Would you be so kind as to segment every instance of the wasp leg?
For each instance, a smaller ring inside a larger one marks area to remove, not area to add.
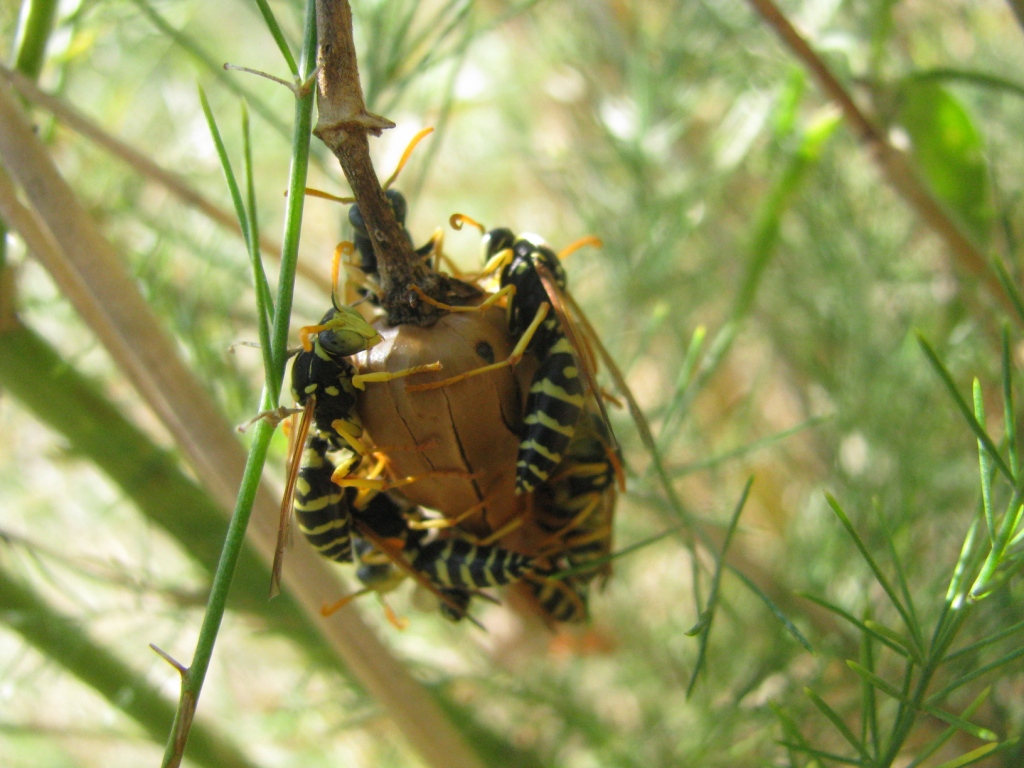
[[[382,190],[388,190],[395,181],[402,170],[410,158],[413,151],[420,141],[434,131],[434,127],[428,127],[421,130],[412,138],[404,151],[394,172],[382,186]]]
[[[512,352],[506,360],[469,371],[453,377],[436,382],[413,385],[406,388],[408,392],[424,391],[449,386],[467,378],[503,368],[515,366],[523,357],[535,333],[546,317],[550,309],[550,304],[542,303],[539,308],[531,323],[522,335]]]
[[[276,428],[281,422],[285,421],[291,416],[302,412],[303,408],[290,408],[282,406],[275,409],[260,412],[250,419],[237,427],[237,432],[243,432],[251,426],[260,421],[266,421]]]
[[[493,500],[491,496],[487,496],[482,500],[469,508],[457,516],[452,518],[442,517],[423,520],[409,520],[409,527],[413,529],[423,530],[438,529],[444,529],[458,526],[467,519],[477,513]]]
[[[449,312],[475,312],[482,311],[492,306],[501,299],[506,296],[510,297],[514,295],[515,291],[515,285],[508,285],[496,292],[492,294],[484,301],[477,305],[460,306],[447,304],[436,300],[429,296],[418,286],[413,285],[412,288],[417,294],[421,300],[430,305]]]
[[[557,253],[559,260],[563,260],[576,251],[585,246],[592,246],[598,248],[603,247],[603,242],[597,237],[592,235],[588,235],[577,240],[567,246]]]
[[[393,372],[377,372],[365,374],[357,374],[352,377],[352,385],[359,390],[365,390],[365,383],[380,383],[421,373],[438,371],[442,369],[442,364],[438,362],[412,367]]]
[[[346,472],[336,471],[331,479],[335,484],[344,487],[351,487],[379,492],[390,490],[414,483],[422,479],[433,477],[456,477],[462,479],[471,479],[477,476],[473,473],[456,470],[434,470],[417,475],[391,480],[379,477],[348,477]]]

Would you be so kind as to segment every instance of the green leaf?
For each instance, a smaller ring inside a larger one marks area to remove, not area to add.
[[[945,762],[936,768],[960,768],[974,763],[998,749],[1002,745],[996,744],[987,744],[951,761]]]
[[[864,762],[870,761],[870,757],[864,744],[859,741],[835,710],[830,707],[823,699],[810,688],[804,688],[805,693],[820,712],[830,721],[840,734],[858,753]]]
[[[898,119],[911,138],[913,157],[935,196],[950,209],[977,243],[984,245],[990,240],[993,212],[990,200],[990,187],[981,136],[963,105],[935,81],[910,80],[904,83]]]

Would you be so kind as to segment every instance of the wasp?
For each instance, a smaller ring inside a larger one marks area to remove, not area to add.
[[[540,528],[550,535],[549,543],[543,549],[555,544],[572,571],[588,581],[599,575],[606,580],[610,572],[609,556],[612,548],[612,522],[616,501],[616,476],[621,460],[611,443],[607,424],[596,414],[588,410],[582,415],[564,458],[552,477],[538,489],[534,500],[536,520]]]
[[[408,575],[439,598],[443,615],[454,621],[466,617],[471,596],[483,588],[503,586],[518,580],[533,568],[533,558],[498,547],[478,544],[459,538],[429,539],[428,525],[423,524],[421,512],[389,491],[359,490],[355,486],[340,487],[332,478],[336,471],[329,455],[330,442],[313,433],[307,441],[296,483],[294,509],[300,530],[320,554],[339,562],[358,562],[356,576],[365,585],[362,590],[346,598],[328,610],[332,612],[361,594],[374,592],[381,596],[395,589]],[[382,600],[389,617],[396,626],[401,624]]]
[[[303,345],[292,365],[292,392],[303,413],[296,444],[301,450],[301,460],[294,462],[282,508],[283,522],[293,508],[302,532],[321,555],[340,562],[354,562],[357,552],[361,565],[358,575],[370,590],[383,594],[408,574],[439,598],[449,619],[464,617],[472,590],[508,584],[521,578],[532,566],[532,558],[508,550],[455,538],[427,540],[420,514],[399,503],[388,490],[419,479],[411,477],[389,483],[378,478],[379,468],[357,478],[351,474],[368,453],[357,409],[357,392],[369,382],[381,382],[439,368],[435,365],[418,366],[391,373],[358,374],[349,358],[379,343],[380,335],[353,308],[332,306],[319,323],[299,330]],[[278,583],[284,539],[281,535],[274,567],[275,587]],[[369,548],[386,557],[386,562],[368,562]]]
[[[516,467],[516,493],[532,493],[529,516],[541,541],[527,547],[541,558],[545,566],[537,568],[524,580],[543,614],[555,622],[578,622],[587,619],[590,582],[598,575],[608,578],[617,485],[623,487],[622,458],[605,410],[603,392],[596,387],[591,346],[565,308],[571,307],[577,316],[583,316],[567,292],[567,281],[562,259],[581,245],[595,241],[587,238],[556,254],[537,235],[517,234],[506,228],[486,230],[473,220],[458,214],[451,219],[456,229],[469,222],[484,232],[482,248],[485,260],[484,275],[500,271],[497,290],[482,306],[492,304],[506,296],[508,330],[517,345],[507,359],[439,382],[409,386],[410,392],[453,384],[464,378],[518,363],[527,353],[538,360],[526,400]],[[593,332],[588,322],[580,320],[588,334]]]
[[[301,453],[301,461],[293,454],[281,512],[281,522],[272,575],[272,594],[278,591],[287,523],[290,518],[293,496],[298,514],[314,515],[320,511],[317,506],[337,506],[342,501],[331,488],[341,491],[340,485],[368,485],[357,480],[344,480],[370,451],[362,440],[363,430],[357,411],[357,391],[364,388],[366,383],[385,381],[429,370],[438,370],[438,365],[420,366],[392,373],[358,374],[349,357],[370,348],[381,341],[379,334],[354,310],[335,303],[317,325],[307,326],[299,330],[302,344],[292,364],[292,394],[302,414],[294,450]],[[342,515],[331,523],[332,529],[328,531],[337,551],[320,550],[328,557],[351,560],[351,545],[348,540],[349,515]],[[343,461],[336,465],[326,458],[329,451],[343,451]],[[372,482],[371,486],[384,487],[383,482]]]
[[[372,280],[377,277],[377,259],[370,236],[358,204],[354,204],[349,209],[348,218],[353,231],[352,249],[359,255],[358,268],[365,278]],[[405,226],[408,211],[408,204],[403,194],[396,189],[389,188],[385,190],[385,195],[390,204],[396,220],[401,227],[410,245],[415,244],[411,234]],[[423,259],[428,267],[433,267],[430,258],[439,248],[440,236],[436,233],[428,242],[414,250],[417,255]]]
[[[619,470],[620,458],[611,441],[607,425],[600,416],[588,409],[582,415],[563,459],[550,478],[538,487],[534,497],[534,522],[547,537],[536,547],[541,554],[547,554],[551,565],[548,571],[538,570],[526,581],[536,602],[547,617],[555,621],[580,622],[587,619],[590,582],[600,574],[603,585],[610,573],[610,557],[612,546],[612,527],[616,498],[616,476]],[[557,571],[569,571],[567,575],[554,577]]]
[[[562,301],[567,281],[561,258],[536,235],[526,234],[516,235],[508,228],[497,228],[484,233],[483,249],[486,262],[484,274],[500,270],[499,290],[477,307],[444,307],[452,311],[478,311],[506,297],[508,330],[516,345],[508,359],[448,379],[407,387],[410,392],[450,386],[468,377],[518,363],[528,352],[539,362],[527,395],[516,470],[516,494],[532,492],[549,477],[562,458],[572,438],[589,394],[598,405],[606,425],[608,421],[602,394],[595,383],[593,355],[585,341],[575,330]],[[485,229],[469,218],[456,213],[451,223],[459,229],[464,221]],[[586,238],[562,252],[563,256],[583,244],[595,241]],[[421,299],[432,301],[421,292]]]

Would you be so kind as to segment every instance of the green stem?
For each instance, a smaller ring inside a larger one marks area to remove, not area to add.
[[[24,23],[19,31],[14,60],[14,69],[34,80],[39,77],[45,57],[46,47],[51,34],[58,4],[56,0],[30,0],[28,11],[24,17]],[[6,244],[8,229],[5,223],[0,219],[0,270],[6,265],[7,248]]]
[[[163,759],[163,768],[176,768],[181,762],[191,723],[216,641],[232,579],[237,563],[274,428],[267,421],[259,421],[256,426],[236,505],[230,521],[192,663],[182,676],[181,696]],[[312,93],[296,101],[292,159],[285,233],[272,342],[273,370],[266,371],[267,382],[262,399],[263,409],[273,408],[276,403],[273,392],[280,389],[284,366],[308,160],[313,97]],[[315,56],[316,36],[314,6],[311,0],[307,8],[301,71],[305,79],[312,70]]]
[[[57,0],[31,0],[22,27],[19,31],[18,46],[13,67],[34,80],[38,78],[45,60],[46,47],[53,28],[58,4]]]
[[[274,321],[271,337],[273,371],[267,371],[268,379],[278,383],[278,390],[282,381],[287,351],[287,343],[304,202],[312,126],[312,108],[314,96],[312,92],[295,102],[295,129],[293,134],[292,157],[285,221],[285,229],[278,283],[278,297],[275,304]],[[303,46],[303,51],[300,69],[302,81],[308,79],[315,65],[317,35],[315,19],[315,5],[313,0],[308,0]],[[269,407],[277,405],[275,400]]]

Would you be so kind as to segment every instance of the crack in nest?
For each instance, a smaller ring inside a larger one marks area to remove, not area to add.
[[[410,438],[410,442],[418,446],[420,442],[402,412],[401,408],[397,407],[397,400],[393,390],[391,394],[392,401],[396,406],[394,409],[395,414],[399,417]],[[431,471],[436,471],[437,468],[429,456],[428,452],[424,450],[420,452],[424,461],[429,467]]]
[[[442,389],[442,393],[444,397],[449,419],[458,449],[464,465],[469,472],[473,473],[473,468],[467,456],[457,427],[454,420],[451,404],[447,392]],[[484,502],[485,497],[475,477],[470,478],[478,503]],[[488,511],[485,504],[480,510],[480,515],[484,522],[490,529],[490,524],[488,518]]]

